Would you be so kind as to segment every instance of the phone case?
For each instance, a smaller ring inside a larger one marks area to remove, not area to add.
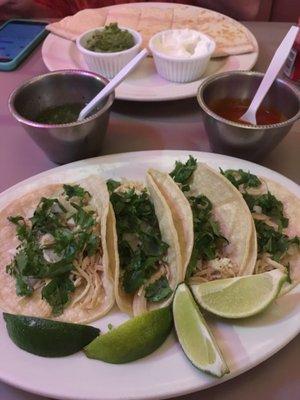
[[[14,59],[8,62],[0,62],[0,70],[3,71],[10,71],[16,69],[19,64],[24,60],[41,41],[47,36],[48,32],[44,29],[25,47],[24,48]],[[2,25],[0,26],[0,30],[6,26],[8,24],[15,21],[33,22],[40,23],[45,23],[47,22],[38,20],[16,19],[11,19],[6,22]]]

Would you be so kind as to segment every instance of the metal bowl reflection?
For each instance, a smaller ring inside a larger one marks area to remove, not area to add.
[[[31,137],[46,154],[51,161],[61,164],[98,155],[101,150],[101,146],[107,130],[110,109],[114,100],[114,92],[103,100],[94,114],[80,122],[53,125],[34,122],[38,115],[46,109],[62,105],[74,103],[87,103],[108,83],[107,79],[91,72],[76,70],[63,70],[45,74],[34,78],[14,90],[9,99],[9,109],[15,119],[19,121]]]
[[[214,101],[228,98],[239,99],[252,99],[264,75],[263,73],[255,72],[234,71],[214,75],[204,80],[198,91],[197,98],[200,106],[204,112],[204,123],[212,150],[219,153],[230,155],[251,160],[257,160],[261,159],[274,149],[289,131],[294,123],[300,116],[300,98],[299,91],[292,85],[281,79],[277,78],[270,89],[262,104],[267,108],[271,108],[279,110],[288,120],[277,124],[269,125],[261,125],[257,126],[241,124],[224,119],[212,111],[207,105]]]

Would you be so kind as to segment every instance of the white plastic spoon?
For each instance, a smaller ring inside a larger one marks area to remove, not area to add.
[[[290,52],[299,30],[299,28],[295,26],[292,26],[286,35],[278,48],[275,53],[270,64],[260,85],[249,107],[246,112],[241,116],[240,120],[255,125],[257,124],[256,117],[256,113],[259,107],[271,86],[278,74]]]
[[[77,120],[81,121],[92,112],[92,111],[99,103],[102,99],[110,94],[127,76],[137,65],[138,63],[148,55],[147,49],[144,49],[138,53],[129,63],[125,65],[115,77],[91,100],[81,111]]]

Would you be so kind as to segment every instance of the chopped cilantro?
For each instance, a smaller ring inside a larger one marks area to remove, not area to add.
[[[63,187],[67,200],[69,200],[74,197],[77,197],[83,199],[87,194],[90,198],[90,193],[78,185],[70,185],[64,184]]]
[[[118,247],[120,259],[120,265],[122,272],[122,282],[123,288],[126,293],[132,293],[139,289],[159,268],[159,262],[162,261],[167,251],[168,245],[162,241],[161,235],[153,204],[150,200],[148,193],[144,191],[138,194],[134,189],[130,189],[124,192],[112,192],[110,198],[116,216],[116,220],[118,237]],[[118,182],[115,182],[111,188],[119,186]]]
[[[289,263],[284,267],[286,268],[287,278],[287,283],[291,284],[292,283],[292,279],[290,273],[291,272],[290,269],[290,265]]]
[[[166,276],[161,276],[161,277],[152,283],[147,286],[145,290],[145,297],[150,301],[155,302],[159,302],[170,297],[173,291],[170,287],[167,279]]]
[[[33,229],[38,230],[42,233],[46,233],[50,230],[63,226],[60,216],[60,214],[66,211],[62,204],[60,203],[58,199],[52,199],[42,197],[33,215],[30,219],[31,224]]]
[[[111,194],[120,186],[120,182],[114,180],[112,179],[108,179],[110,180],[106,180],[108,181],[106,182],[109,193],[110,194]]]
[[[271,217],[274,222],[277,223],[280,229],[288,227],[288,218],[284,217],[283,211],[283,205],[281,201],[276,198],[273,194],[268,191],[267,193],[258,195],[253,195],[247,192],[247,188],[259,187],[261,184],[261,182],[257,176],[252,174],[248,170],[248,173],[240,169],[238,170],[229,170],[223,171],[220,167],[220,172],[236,187],[241,191],[244,198],[251,212],[255,212],[254,206],[259,206],[261,209],[263,214],[267,216]]]
[[[197,160],[191,156],[189,156],[189,158],[186,163],[183,163],[179,161],[176,161],[174,170],[170,173],[170,175],[174,181],[183,185],[183,191],[188,191],[189,187],[188,183],[194,171],[196,170],[197,166]]]
[[[76,203],[71,202],[71,204],[77,211],[76,213],[72,215],[73,218],[76,224],[80,226],[81,228],[86,229],[91,228],[94,224],[95,226],[94,212],[92,211],[85,211],[83,207],[81,205],[77,205]]]
[[[42,290],[42,296],[51,306],[55,315],[62,312],[64,305],[68,302],[69,292],[73,290],[73,284],[69,277],[71,271],[75,269],[74,263],[75,259],[95,254],[100,245],[100,238],[93,230],[96,223],[93,212],[84,210],[83,202],[70,204],[76,209],[71,217],[59,199],[41,198],[32,217],[27,222],[22,216],[12,216],[7,219],[16,226],[16,231],[20,244],[17,249],[17,253],[11,263],[6,267],[6,271],[16,279],[16,293],[21,296],[29,296],[34,292],[33,283],[38,279],[52,279]],[[66,200],[74,197],[89,198],[86,191],[78,185],[64,185],[64,195]],[[58,262],[48,262],[44,255],[49,250],[58,256]],[[45,234],[51,238],[43,244],[41,240]],[[70,219],[72,223],[69,226]]]
[[[186,279],[189,279],[193,274],[196,268],[198,260],[210,260],[216,258],[219,252],[228,242],[226,238],[221,235],[218,222],[213,219],[212,212],[212,204],[208,198],[204,195],[200,195],[196,197],[192,196],[188,198],[193,214],[194,236],[194,244],[190,261],[187,268]]]
[[[237,170],[229,169],[225,171],[223,171],[220,167],[220,170],[221,174],[227,178],[235,187],[239,189],[240,186],[242,185],[244,189],[249,188],[260,187],[261,183],[260,179],[255,175],[250,173],[251,172],[246,172],[241,169]]]
[[[42,292],[42,298],[48,302],[52,308],[52,312],[54,316],[60,315],[63,311],[64,307],[69,300],[69,292],[73,292],[75,289],[73,282],[68,278],[68,275],[63,275],[65,276],[56,277],[51,280],[47,285],[43,287]]]
[[[272,259],[278,262],[284,256],[291,245],[296,245],[300,247],[300,238],[298,237],[290,238],[279,230],[273,229],[275,228],[260,220],[255,220],[255,225],[257,234],[258,252],[260,255],[266,252],[270,254]]]
[[[20,274],[16,274],[15,276],[16,280],[16,292],[18,296],[28,296],[32,294],[33,293],[33,289],[32,288],[28,283],[27,279]]]
[[[108,327],[109,330],[112,330],[113,328],[113,326],[110,322],[107,327]]]
[[[16,230],[18,239],[21,241],[25,240],[28,238],[29,234],[29,229],[23,217],[21,216],[16,216],[14,217],[12,216],[7,219],[12,223],[16,225]]]
[[[208,198],[203,195],[195,196],[190,196],[186,195],[191,207],[193,215],[194,237],[194,244],[190,260],[187,268],[186,279],[187,280],[192,276],[196,269],[198,260],[210,260],[216,258],[222,247],[228,243],[227,239],[221,235],[218,222],[214,220],[212,213],[212,204]],[[197,167],[197,160],[190,155],[186,163],[176,161],[174,170],[170,174],[174,181],[178,183],[181,189],[184,193],[189,191],[190,189],[189,183],[192,176]]]
[[[244,194],[244,198],[247,203],[249,208],[251,212],[255,212],[254,207],[258,205],[261,209],[263,214],[272,218],[273,221],[278,224],[280,228],[286,228],[289,222],[288,218],[284,217],[283,203],[268,191],[266,194],[258,195],[254,196],[247,193]]]

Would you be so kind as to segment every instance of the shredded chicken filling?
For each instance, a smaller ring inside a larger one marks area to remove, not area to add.
[[[205,261],[199,260],[197,266],[196,272],[195,272],[190,280],[191,283],[201,283],[210,281],[218,279],[222,279],[236,277],[238,274],[238,269],[236,265],[234,265],[230,259],[225,257],[219,257],[213,260]]]

